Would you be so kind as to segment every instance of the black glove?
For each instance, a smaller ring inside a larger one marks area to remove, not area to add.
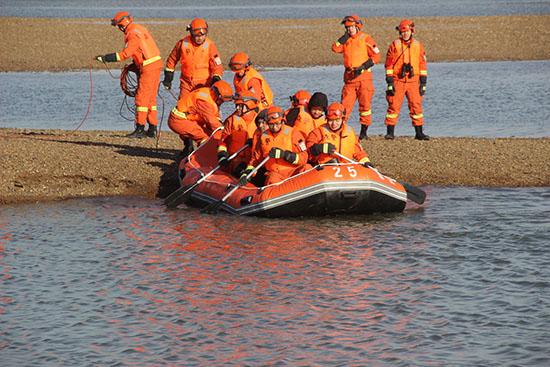
[[[164,79],[162,82],[162,83],[165,88],[165,89],[169,90],[171,89],[171,85],[174,75],[174,71],[164,70]]]
[[[297,158],[297,154],[293,152],[286,150],[284,151],[283,152],[283,159],[288,162],[292,164],[294,164]]]
[[[310,152],[315,156],[317,156],[322,153],[327,154],[332,154],[336,151],[336,147],[331,143],[326,143],[322,144],[315,144],[310,148]]]
[[[374,165],[369,161],[365,161],[367,162],[363,162],[362,165],[367,168],[374,168]]]
[[[217,156],[218,160],[218,164],[222,167],[227,167],[229,164],[228,156],[228,152],[226,151],[218,151]]]
[[[222,80],[222,78],[220,76],[216,75],[215,74],[212,78],[212,84],[216,83],[218,81]]]
[[[284,151],[278,148],[273,147],[270,151],[269,153],[269,157],[278,159],[279,158],[283,158],[283,153]]]
[[[94,57],[94,59],[100,62],[103,62],[103,55],[98,55]]]
[[[345,34],[339,38],[337,42],[343,45],[350,37],[349,33],[347,32],[345,32]]]
[[[118,62],[116,53],[111,53],[109,54],[103,55],[99,55],[95,57],[96,60],[102,62]]]
[[[386,94],[389,96],[394,96],[395,94],[395,88],[394,81],[393,77],[389,76],[385,78],[387,79],[386,80],[387,85]]]
[[[425,76],[420,76],[420,84],[419,91],[421,96],[423,96],[425,94],[426,90],[427,77]]]
[[[239,180],[239,184],[242,186],[247,184],[248,183],[248,179],[247,176],[254,170],[251,168],[246,168],[241,175]]]
[[[374,63],[372,59],[370,58],[358,68],[354,70],[354,76],[357,77],[367,70],[373,66],[374,66]]]

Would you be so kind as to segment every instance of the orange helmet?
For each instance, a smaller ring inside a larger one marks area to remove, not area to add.
[[[307,106],[311,97],[311,96],[309,92],[305,90],[299,90],[292,96],[290,96],[290,99],[294,106]]]
[[[354,25],[360,29],[363,27],[363,23],[359,16],[355,14],[354,14],[344,17],[340,24],[342,24],[346,27],[350,26],[354,26]]]
[[[223,80],[220,80],[216,82],[211,86],[211,89],[217,94],[218,98],[220,98],[225,102],[230,100],[233,99],[233,91],[231,87],[227,82]]]
[[[404,19],[403,19],[396,28],[399,32],[404,32],[408,30],[411,30],[414,34],[414,23],[412,20]]]
[[[283,111],[280,107],[273,105],[267,109],[267,123],[270,124],[274,124],[280,122],[282,122],[283,118]]]
[[[342,118],[345,116],[345,108],[341,103],[335,102],[328,106],[327,113],[326,118],[327,116],[327,120],[333,120],[337,119]]]
[[[235,100],[234,101],[235,105],[242,104],[246,105],[247,106],[249,110],[251,110],[258,107],[259,103],[258,99],[257,99],[251,91],[247,90],[246,90],[235,96]]]
[[[117,12],[111,21],[111,25],[113,26],[124,27],[124,28],[128,26],[129,24],[133,22],[133,18],[129,13],[124,11],[119,11],[121,12]]]
[[[188,31],[193,35],[206,35],[208,32],[208,25],[206,21],[204,19],[200,18],[196,18],[192,20],[192,21],[187,27],[187,31]]]
[[[248,67],[251,65],[251,62],[248,55],[246,53],[242,52],[238,52],[231,57],[229,64],[230,69],[233,71],[238,71]]]

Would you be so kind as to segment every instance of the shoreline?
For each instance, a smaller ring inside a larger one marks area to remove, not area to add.
[[[100,18],[30,18],[0,17],[0,25],[4,38],[3,51],[0,55],[0,72],[19,71],[67,71],[104,68],[102,64],[91,60],[96,55],[119,51],[123,48],[123,34],[109,24],[109,20]],[[550,15],[513,15],[508,16],[452,17],[415,17],[416,37],[424,44],[429,62],[465,61],[550,60],[550,48],[535,46],[545,44],[550,35]],[[330,47],[343,31],[339,18],[323,19],[277,19],[209,20],[209,36],[217,45],[226,68],[231,55],[240,51],[248,53],[254,64],[259,67],[296,67],[342,65],[342,56],[331,52]],[[143,23],[154,35],[164,61],[174,45],[182,36],[189,19],[135,19],[137,23]],[[397,37],[396,26],[401,18],[366,17],[365,31],[374,37],[382,54],[383,63],[388,45]],[[113,63],[113,68],[120,68],[123,63]]]
[[[163,132],[158,149],[155,149],[155,139],[131,139],[124,136],[128,131],[77,131],[0,128],[0,155],[10,158],[0,161],[0,204],[36,203],[76,198],[110,196],[139,196],[149,199],[164,198],[178,187],[176,158],[181,148],[179,137],[171,132]],[[427,141],[418,141],[409,136],[401,136],[392,141],[386,141],[381,135],[370,137],[364,146],[375,166],[385,175],[418,186],[523,187],[550,187],[550,169],[547,159],[550,155],[550,137],[540,138],[491,138],[437,137]]]

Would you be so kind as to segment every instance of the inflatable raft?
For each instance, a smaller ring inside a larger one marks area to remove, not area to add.
[[[168,207],[175,207],[182,203],[199,207],[215,208],[232,214],[275,217],[320,216],[336,214],[365,214],[395,212],[403,211],[410,196],[415,196],[413,200],[420,203],[424,201],[424,192],[412,185],[402,184],[372,168],[367,168],[357,163],[323,164],[306,171],[277,184],[267,186],[257,187],[250,183],[240,186],[237,178],[217,167],[216,152],[216,142],[212,139],[180,163],[179,170],[180,188],[166,198],[165,202]],[[416,197],[419,193],[422,198]]]

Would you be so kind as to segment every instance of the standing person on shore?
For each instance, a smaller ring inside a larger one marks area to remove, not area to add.
[[[234,78],[233,82],[236,94],[241,94],[243,91],[248,90],[253,92],[255,97],[260,102],[259,109],[262,110],[272,105],[273,101],[273,93],[268,83],[258,71],[253,67],[248,55],[243,52],[238,52],[231,57],[229,64],[230,69],[234,72]]]
[[[341,102],[348,113],[345,119],[347,123],[356,100],[359,102],[359,114],[361,127],[359,139],[367,139],[367,129],[371,125],[372,119],[371,101],[374,93],[374,87],[372,81],[371,69],[379,60],[380,56],[380,52],[373,38],[369,35],[361,31],[363,23],[358,15],[353,14],[344,18],[341,23],[345,26],[345,34],[332,44],[332,51],[336,53],[343,53],[345,71],[344,74],[344,85],[342,91]]]
[[[396,28],[399,33],[399,38],[392,42],[388,49],[385,63],[387,88],[386,95],[388,106],[385,122],[387,129],[387,133],[384,139],[394,139],[394,131],[399,115],[401,106],[406,95],[410,114],[415,131],[415,139],[422,140],[429,140],[429,137],[423,133],[423,117],[422,100],[426,90],[427,76],[427,64],[425,52],[422,44],[417,40],[413,38],[414,32],[414,24],[411,20],[403,19]]]
[[[184,142],[189,138],[193,140],[198,146],[206,140],[214,130],[221,126],[221,121],[219,107],[222,103],[232,100],[233,96],[232,87],[226,82],[222,80],[216,82],[210,87],[202,87],[194,90],[184,98],[179,100],[176,106],[172,110],[169,117],[168,122],[170,129],[177,133]],[[184,158],[191,153],[185,147],[181,155]]]
[[[361,146],[353,129],[344,122],[345,116],[345,109],[342,104],[335,102],[328,107],[327,114],[327,123],[324,125],[313,130],[307,138],[306,145],[309,151],[311,161],[316,164],[321,164],[331,162],[335,162],[348,163],[340,157],[333,156],[334,152],[338,152],[344,156],[357,161],[367,167],[373,167],[367,154]]]
[[[119,52],[102,55],[98,55],[95,59],[101,62],[115,62],[125,60],[131,57],[139,72],[138,86],[135,98],[136,113],[135,122],[135,129],[128,137],[136,138],[151,137],[156,137],[158,121],[156,100],[160,81],[160,73],[162,69],[162,61],[159,50],[150,32],[144,27],[133,22],[132,16],[127,12],[117,12],[111,21],[111,25],[119,28],[124,34],[125,48]],[[147,132],[145,132],[145,126],[148,121],[149,125]]]

